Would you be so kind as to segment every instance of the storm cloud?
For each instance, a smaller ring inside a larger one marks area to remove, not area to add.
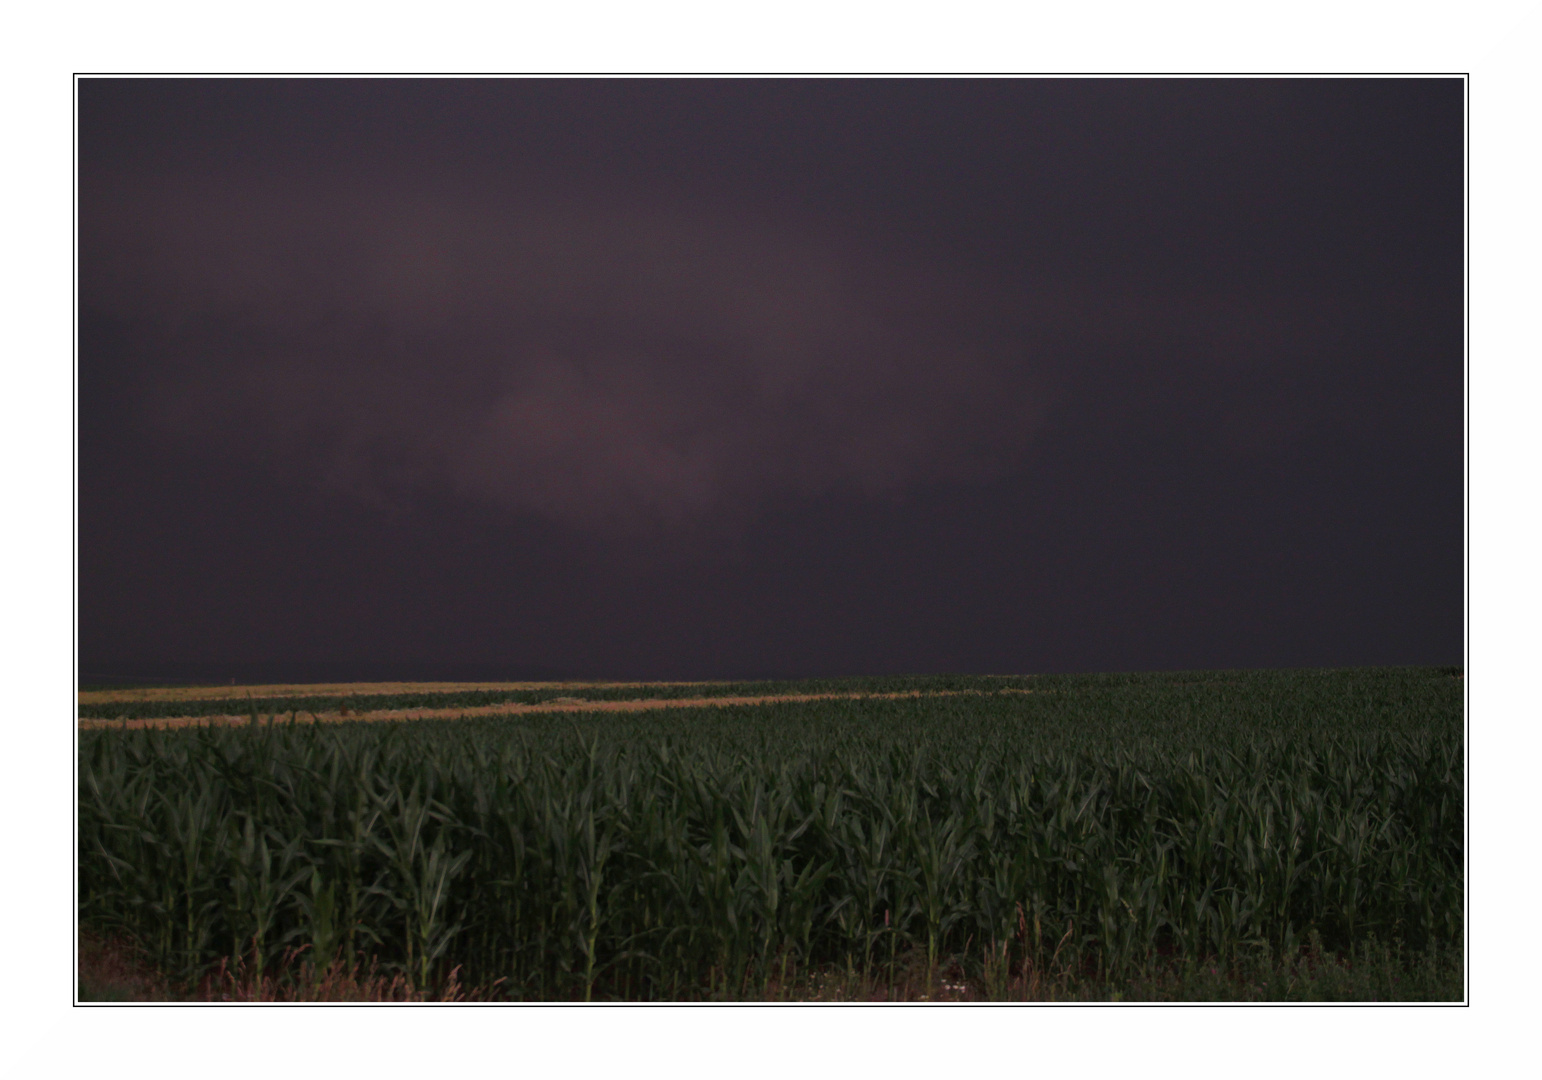
[[[159,340],[158,369],[142,401],[161,428],[186,439],[211,440],[234,434],[251,453],[313,472],[317,482],[368,500],[406,499],[419,484],[438,484],[570,523],[630,526],[742,509],[764,495],[817,495],[836,490],[878,498],[916,484],[985,481],[1016,465],[1051,401],[1064,354],[1055,347],[1079,330],[1084,345],[1097,324],[1076,328],[1072,312],[1051,313],[1028,281],[1003,285],[893,257],[789,224],[650,205],[621,196],[581,199],[517,197],[499,202],[337,180],[333,184],[168,178],[119,187],[87,201],[83,224],[86,302],[117,318],[152,325]]]
[[[912,670],[1048,670],[1449,660],[1461,645],[1462,85],[1452,80],[638,80],[103,80],[82,80],[78,211],[82,649],[92,672],[214,672],[259,658],[273,676],[314,661],[334,676],[530,671],[648,677]]]

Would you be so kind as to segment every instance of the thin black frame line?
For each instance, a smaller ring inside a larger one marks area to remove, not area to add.
[[[1006,79],[1058,78],[1063,79],[1126,79],[1147,78],[1161,81],[1186,78],[1255,80],[1270,79],[1470,79],[1470,72],[1209,72],[940,72],[920,74],[895,72],[765,72],[422,72],[406,74],[374,72],[73,72],[75,79],[113,78],[136,79],[234,79],[261,78],[294,80],[315,79],[397,79],[401,80],[456,79],[625,79],[738,80],[774,78],[804,80],[908,79],[927,81],[946,79],[972,80],[997,78]]]
[[[1465,999],[1459,1003],[1420,1000],[1413,1003],[1359,1003],[1345,1000],[1338,1003],[1307,1003],[1303,1001],[1208,1001],[1204,1003],[1182,1003],[1178,1001],[1130,1001],[1130,1006],[1190,1006],[1213,1007],[1298,1006],[1329,1004],[1344,1006],[1385,1006],[1471,1007],[1471,979],[1473,975],[1473,951],[1471,947],[1471,851],[1473,835],[1472,799],[1469,762],[1471,758],[1471,683],[1465,676],[1471,671],[1471,615],[1473,611],[1471,555],[1471,421],[1474,417],[1471,402],[1473,328],[1471,324],[1471,124],[1471,72],[1461,73],[1092,73],[1007,73],[927,74],[867,73],[772,76],[765,74],[621,74],[615,75],[567,73],[565,77],[597,79],[667,79],[672,76],[687,79],[764,79],[768,77],[792,77],[796,79],[839,79],[845,77],[893,77],[897,79],[989,79],[993,77],[1083,77],[1087,79],[1122,77],[1148,77],[1161,80],[1190,78],[1255,80],[1288,77],[1316,79],[1462,79],[1463,121],[1462,157],[1463,235],[1462,278],[1463,320],[1463,589],[1463,733],[1466,739],[1463,760],[1463,801],[1465,805],[1463,844],[1463,967]],[[333,79],[469,79],[499,77],[539,79],[553,74],[434,73],[402,74],[368,73],[225,73],[81,73],[71,73],[71,155],[72,212],[68,230],[71,235],[71,382],[71,517],[71,617],[71,750],[71,831],[80,849],[79,788],[80,729],[76,695],[80,680],[80,600],[79,577],[80,547],[80,345],[79,336],[80,294],[79,239],[80,158],[80,82],[84,79],[198,79],[203,76],[212,79]],[[623,1006],[660,1006],[753,1007],[768,1004],[799,1004],[819,1007],[819,1000],[796,1003],[685,1003],[564,1003],[560,1001],[533,1001],[529,1003],[486,1001],[494,1006],[539,1006],[566,1007],[587,1004],[619,1004]],[[71,864],[72,899],[76,929],[70,948],[76,976],[76,993],[70,1004],[77,1007],[87,1004],[79,1000],[80,988],[80,868],[78,859]],[[160,1007],[205,1006],[197,1001],[141,1001],[140,1006]],[[926,1004],[889,1001],[852,1001],[859,1006],[890,1006],[894,1004]],[[1061,1001],[1058,1006],[1107,1006],[1095,1001]],[[975,1001],[960,1004],[1025,1004]],[[337,1003],[370,1006],[388,1003]]]
[[[1471,681],[1465,677],[1470,674],[1471,654],[1471,320],[1470,246],[1471,240],[1471,75],[1463,79],[1464,99],[1464,246],[1463,271],[1464,337],[1464,651],[1463,703],[1464,707],[1464,756],[1463,760],[1464,816],[1464,1005],[1472,1005],[1471,965],[1471,782]]]
[[[71,558],[71,601],[72,611],[70,715],[72,757],[71,766],[71,831],[75,856],[72,860],[72,907],[74,930],[71,943],[74,991],[71,1004],[78,1007],[80,990],[79,983],[79,746],[78,700],[79,670],[79,446],[79,266],[78,213],[79,191],[79,78],[72,79],[71,177],[72,181],[71,244],[71,389],[72,393],[71,446],[72,493],[71,508],[72,543]]]

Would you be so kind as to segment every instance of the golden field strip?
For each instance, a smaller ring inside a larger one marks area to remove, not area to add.
[[[78,692],[78,703],[82,705],[117,702],[182,701],[216,698],[253,698],[259,700],[277,697],[358,695],[580,689],[621,685],[626,687],[714,685],[710,683],[673,682],[619,683],[590,681],[586,682],[384,682],[194,686],[162,688],[137,688]]]
[[[317,722],[392,721],[561,712],[636,712],[670,708],[692,708],[843,699],[893,699],[927,697],[980,696],[981,690],[874,693],[859,692],[682,698],[638,698],[630,700],[587,700],[560,698],[536,704],[507,703],[487,706],[360,711],[291,712],[274,715],[274,722],[307,724]],[[573,689],[614,684],[588,683],[454,684],[377,683],[237,688],[251,691],[251,699],[261,713],[262,698],[258,691],[269,697],[424,692],[446,692],[499,689]],[[81,729],[162,729],[215,725],[241,725],[251,723],[250,712],[242,714],[145,718],[130,720],[80,719]],[[178,700],[178,699],[117,696],[146,691],[80,692],[80,704],[133,700]],[[179,700],[194,700],[208,696],[209,688],[203,688],[201,694]],[[1033,691],[1003,688],[1002,693],[1028,693]],[[711,685],[652,683],[637,686],[683,685]]]

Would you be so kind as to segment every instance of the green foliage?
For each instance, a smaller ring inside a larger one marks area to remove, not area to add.
[[[258,970],[288,949],[307,945],[318,958],[372,956],[425,987],[461,964],[461,980],[527,998],[753,996],[790,968],[880,971],[919,954],[931,970],[946,956],[993,973],[1058,970],[1134,987],[1180,965],[1239,971],[1262,956],[1299,957],[1309,939],[1343,955],[1391,941],[1419,955],[1460,948],[1463,929],[1463,756],[1461,683],[1443,669],[1014,679],[1035,693],[769,704],[626,714],[547,714],[441,722],[82,732],[80,746],[80,891],[83,921],[133,938],[163,967],[190,979],[224,956],[248,957]]]

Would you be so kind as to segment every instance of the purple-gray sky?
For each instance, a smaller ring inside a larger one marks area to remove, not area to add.
[[[86,678],[675,677],[1457,663],[1462,654],[1463,84],[1453,80],[939,81],[87,81],[79,89],[80,670]]]

